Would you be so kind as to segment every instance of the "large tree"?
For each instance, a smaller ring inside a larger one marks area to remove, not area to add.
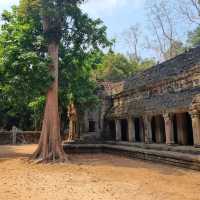
[[[47,95],[44,117],[43,122],[41,135],[38,147],[33,156],[33,158],[37,159],[41,159],[42,161],[57,160],[64,161],[66,158],[61,144],[60,129],[60,123],[58,107],[58,63],[59,47],[63,32],[67,26],[68,29],[73,22],[72,14],[77,7],[77,4],[82,2],[84,0],[41,0],[41,12],[43,27],[43,29],[48,46],[48,54],[51,59],[51,62],[49,66],[49,70],[52,75],[54,79],[53,83],[49,89]]]
[[[40,130],[41,126],[43,110],[45,102],[45,95],[48,88],[51,83],[51,78],[48,72],[48,64],[49,60],[46,55],[47,49],[47,43],[44,38],[43,30],[39,13],[40,6],[36,0],[22,0],[19,7],[14,7],[10,12],[6,11],[3,13],[0,37],[0,127],[8,129],[15,125],[24,130]],[[92,19],[77,6],[70,15],[74,22],[70,24],[70,28],[65,28],[60,45],[59,58],[60,62],[59,71],[59,108],[62,124],[61,134],[66,127],[66,110],[69,99],[69,94],[73,93],[76,105],[80,108],[83,109],[96,99],[95,92],[95,82],[91,79],[92,69],[96,68],[97,64],[100,62],[103,55],[102,50],[110,46],[111,42],[107,40],[106,29],[101,20],[97,19]]]
[[[61,85],[60,94],[62,103],[59,108],[59,112],[61,107],[67,107],[66,96],[73,91],[74,96],[77,97],[76,102],[82,105],[96,98],[93,94],[95,87],[93,82],[90,78],[91,70],[95,66],[99,59],[99,55],[102,55],[101,48],[105,48],[111,44],[107,39],[106,34],[106,27],[102,24],[101,20],[92,20],[85,14],[81,10],[74,1],[63,4],[61,10],[59,16],[57,16],[58,7],[54,3],[52,9],[46,11],[44,2],[37,0],[22,0],[19,8],[16,8],[14,16],[10,17],[13,13],[6,12],[4,16],[4,23],[2,26],[1,44],[0,52],[3,56],[0,60],[3,71],[1,70],[3,76],[5,85],[3,92],[9,100],[13,96],[13,92],[7,93],[5,89],[10,88],[16,94],[12,101],[15,102],[16,97],[21,96],[21,100],[26,108],[28,104],[36,112],[35,119],[38,111],[45,99],[41,96],[49,84],[51,85],[47,93],[44,118],[43,123],[43,128],[38,148],[33,157],[42,161],[46,161],[57,158],[63,161],[64,155],[60,141],[60,137],[58,109],[58,52],[60,63],[61,71],[59,80]],[[20,89],[14,84],[10,84],[11,80],[16,77],[21,86],[28,85],[26,90]],[[32,96],[31,85],[35,91],[41,91]],[[23,96],[31,96],[25,103]],[[39,90],[34,86],[38,84],[42,88]],[[2,101],[6,102],[6,98],[1,98]],[[14,45],[8,42],[14,40]],[[20,55],[25,51],[26,56]],[[53,84],[51,84],[51,77],[53,77]],[[49,19],[48,14],[52,14]],[[49,5],[53,2],[48,1]],[[51,75],[46,77],[44,74]],[[15,49],[12,52],[13,45]],[[55,19],[51,17],[55,15]],[[47,48],[49,57],[47,56]],[[82,90],[78,90],[80,86]],[[22,95],[18,95],[21,91]],[[12,71],[13,68],[17,70]],[[58,48],[59,44],[61,48]],[[5,76],[7,74],[10,76]]]

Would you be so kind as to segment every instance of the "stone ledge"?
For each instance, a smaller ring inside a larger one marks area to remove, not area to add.
[[[117,145],[128,146],[140,148],[145,149],[152,149],[162,151],[170,151],[174,152],[187,153],[191,154],[200,155],[200,148],[199,148],[192,146],[187,146],[172,144],[173,145],[162,144],[150,143],[152,144],[140,143],[138,142],[134,143],[119,141],[121,142],[111,141],[107,141],[106,144]]]
[[[105,144],[64,144],[64,150],[68,153],[108,153],[133,158],[145,160],[152,161],[159,163],[164,163],[176,166],[181,167],[192,169],[200,171],[200,155],[196,155],[194,154],[177,152],[167,151],[161,151],[153,149],[144,149],[136,147],[130,146],[119,145]]]

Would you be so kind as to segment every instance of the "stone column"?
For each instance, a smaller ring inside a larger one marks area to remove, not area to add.
[[[166,140],[166,144],[169,145],[170,145],[175,143],[174,138],[174,134],[173,119],[173,114],[169,113],[167,113],[163,115],[165,123]]]
[[[12,144],[15,145],[16,145],[17,141],[16,143],[17,139],[17,127],[13,126],[12,129]]]
[[[130,116],[128,119],[128,138],[129,142],[135,142],[136,138],[135,140],[135,124],[133,118]]]
[[[192,112],[191,114],[192,122],[193,130],[194,146],[196,147],[200,147],[200,112]]]
[[[152,143],[152,134],[151,121],[152,117],[150,116],[145,116],[143,117],[144,121],[144,133],[145,143]]]
[[[187,132],[187,121],[185,113],[178,113],[177,115],[176,113],[177,124],[177,128],[178,144],[185,145],[186,145],[188,141]]]
[[[115,120],[116,128],[116,141],[121,141],[122,139],[121,128],[121,124],[120,120],[116,119],[118,120]]]

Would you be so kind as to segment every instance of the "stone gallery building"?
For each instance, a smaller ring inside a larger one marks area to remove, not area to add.
[[[80,137],[84,140],[93,139],[97,141],[104,140],[120,142],[120,141],[132,143],[163,144],[171,145],[174,144],[179,145],[200,147],[200,47],[196,47],[172,59],[152,67],[144,71],[138,73],[122,82],[116,83],[105,82],[100,84],[99,95],[101,99],[101,104],[97,109],[86,111]]]

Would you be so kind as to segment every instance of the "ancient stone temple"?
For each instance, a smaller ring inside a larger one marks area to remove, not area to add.
[[[106,129],[106,127],[105,127],[107,119],[105,118],[111,107],[113,99],[112,98],[113,94],[121,90],[122,85],[123,87],[123,82],[116,83],[108,82],[100,82],[99,85],[98,95],[100,99],[100,105],[97,105],[97,107],[92,109],[85,110],[83,118],[83,122],[80,128],[80,137],[82,140],[89,141],[101,141],[106,139],[110,139],[110,138],[109,134],[104,134]]]
[[[116,141],[124,141],[133,143],[137,142],[144,143],[148,143],[188,145],[200,146],[200,47],[197,47],[174,58],[137,74],[130,78],[120,83],[111,83],[107,82],[101,83],[101,91],[98,93],[102,101],[101,106],[95,110],[89,110],[85,112],[85,130],[81,136],[93,137]]]

